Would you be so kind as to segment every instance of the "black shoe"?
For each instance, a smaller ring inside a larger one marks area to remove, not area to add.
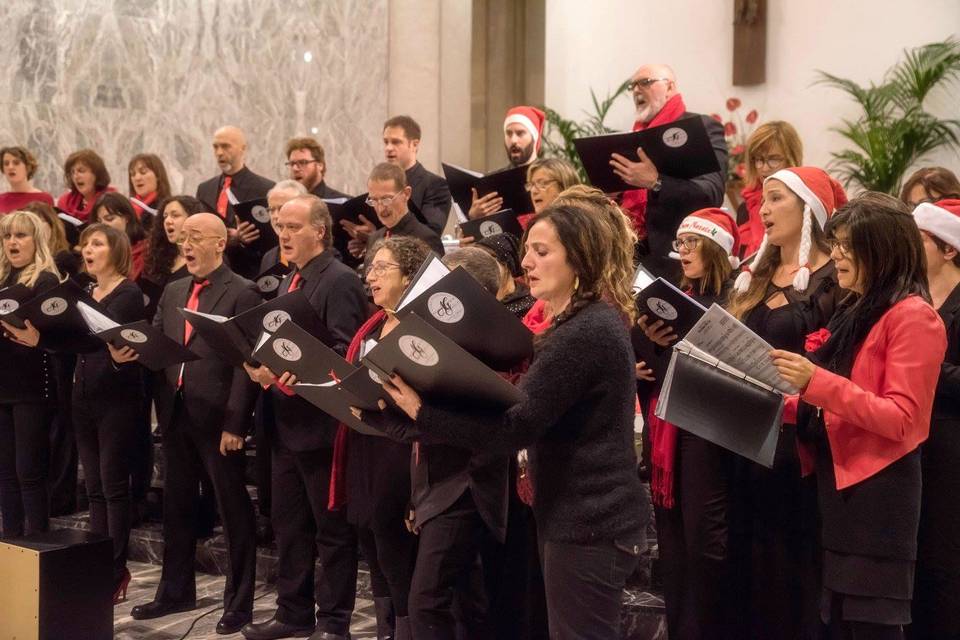
[[[309,638],[315,630],[315,625],[296,625],[288,624],[278,621],[275,617],[265,622],[259,623],[251,623],[247,624],[240,630],[243,636],[248,640],[273,640],[290,637],[299,638]]]
[[[318,631],[310,636],[308,640],[351,640],[351,636],[349,632],[344,635],[339,635],[335,633],[326,631]]]
[[[216,626],[216,633],[222,635],[227,635],[237,633],[246,625],[252,621],[252,614],[248,613],[234,611],[225,613]]]
[[[175,613],[193,610],[197,607],[195,601],[181,602],[165,602],[155,600],[146,604],[133,607],[131,611],[131,618],[138,620],[142,620],[153,619]]]

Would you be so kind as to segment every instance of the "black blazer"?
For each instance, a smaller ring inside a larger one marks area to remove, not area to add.
[[[410,208],[419,221],[441,236],[446,225],[452,203],[452,197],[447,183],[445,179],[428,171],[417,161],[406,173],[407,184],[413,189],[410,200]]]
[[[265,198],[268,191],[274,186],[274,182],[253,172],[246,166],[232,176],[231,191],[240,203],[259,198]],[[261,258],[259,251],[237,243],[228,245],[227,254],[231,267],[235,272],[247,278],[254,278],[258,273],[257,269]],[[211,212],[216,212],[216,205],[225,176],[221,174],[199,184],[196,197],[209,207]],[[228,227],[236,227],[237,223],[232,204],[228,204],[225,222]]]
[[[443,243],[438,235],[428,227],[420,222],[412,213],[408,212],[391,230],[384,227],[378,229],[368,237],[365,254],[364,265],[368,267],[374,255],[373,248],[379,240],[385,237],[388,231],[394,236],[407,236],[421,239],[434,251],[440,256],[444,255]]]
[[[202,359],[184,363],[184,386],[182,392],[182,408],[197,428],[216,433],[227,431],[236,435],[243,435],[247,432],[255,395],[255,386],[242,368],[234,367],[220,360],[202,338],[193,332],[187,346]],[[221,265],[207,277],[211,284],[200,294],[198,310],[202,312],[231,317],[257,306],[261,299],[255,284],[237,275],[225,265]],[[160,300],[153,324],[174,340],[182,343],[184,335],[184,318],[177,309],[186,306],[194,281],[192,277],[170,282],[165,288]],[[182,367],[178,364],[165,369],[155,396],[159,423],[164,430],[170,426],[177,394],[177,381]]]
[[[312,189],[310,193],[322,199],[329,199],[348,198],[350,197],[346,194],[330,187],[323,181],[322,181]]]
[[[136,363],[116,364],[112,359],[106,345],[102,344],[99,349],[78,355],[75,370],[73,392],[85,398],[101,398],[107,402],[116,401],[118,394],[124,399],[139,398],[142,394],[143,367]],[[121,324],[131,323],[145,318],[142,290],[133,282],[126,278],[99,302],[110,318]]]
[[[719,171],[688,180],[661,175],[661,188],[657,193],[649,189],[646,209],[647,255],[641,255],[642,263],[655,275],[663,277],[677,285],[682,274],[679,261],[669,257],[677,230],[684,217],[699,209],[722,206],[725,192],[727,158],[728,152],[722,125],[712,118],[688,112],[683,114],[681,118],[700,117],[703,121],[720,167]]]
[[[0,360],[3,364],[0,368],[0,404],[13,404],[29,402],[43,402],[56,400],[56,387],[51,356],[42,343],[37,347],[28,347],[18,344],[7,338],[0,337]],[[38,277],[32,289],[35,295],[59,285],[59,278],[51,271],[44,271]],[[0,284],[0,289],[15,285],[19,276],[20,270],[11,271],[6,280]]]
[[[334,258],[331,252],[325,250],[299,270],[302,278],[300,288],[334,339],[333,349],[344,356],[351,340],[368,315],[368,304],[363,287],[355,272]],[[274,385],[271,389],[277,435],[284,447],[291,451],[301,452],[332,446],[338,422],[298,396],[287,396]],[[289,273],[280,285],[278,295],[285,295],[289,289],[294,272]]]

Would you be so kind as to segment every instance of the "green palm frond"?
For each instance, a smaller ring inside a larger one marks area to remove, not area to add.
[[[856,120],[842,120],[842,126],[832,128],[855,147],[833,154],[831,165],[847,186],[856,184],[866,189],[894,194],[898,191],[906,171],[941,146],[960,148],[960,120],[938,118],[923,109],[923,101],[934,88],[948,85],[960,78],[960,41],[951,38],[943,42],[925,45],[904,52],[904,59],[887,72],[882,83],[863,86],[851,80],[820,71],[817,82],[843,91],[858,104],[863,113]]]

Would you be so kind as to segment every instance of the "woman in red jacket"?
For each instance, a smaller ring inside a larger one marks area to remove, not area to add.
[[[822,345],[808,343],[811,359],[781,349],[771,352],[782,377],[801,390],[799,420],[804,447],[814,449],[823,554],[823,589],[820,614],[830,631],[829,638],[899,639],[910,622],[921,491],[921,461],[919,445],[927,439],[935,390],[946,347],[944,324],[930,303],[922,242],[916,223],[903,203],[885,194],[867,193],[839,209],[826,227],[840,286],[851,292],[819,338],[826,340]]]

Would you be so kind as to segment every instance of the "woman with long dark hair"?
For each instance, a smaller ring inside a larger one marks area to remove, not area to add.
[[[734,455],[722,448],[656,417],[655,413],[659,381],[646,404],[649,408],[646,415],[651,452],[652,476],[651,487],[656,515],[657,538],[662,569],[668,632],[671,638],[720,640],[729,637],[730,606],[727,600],[729,576],[730,495],[733,481]],[[692,298],[705,307],[725,300],[731,288],[733,267],[738,265],[739,230],[733,216],[721,209],[711,208],[697,211],[686,217],[679,226],[674,247],[683,271],[681,287]],[[667,322],[645,313],[637,322],[654,349],[665,349],[678,339]],[[644,371],[638,371],[638,378],[651,377]]]
[[[131,266],[128,274],[131,280],[137,280],[144,267],[145,256],[148,246],[146,239],[146,231],[129,200],[120,193],[110,192],[100,196],[95,203],[92,215],[89,219],[90,223],[103,223],[127,235],[131,250]]]
[[[946,347],[945,327],[930,303],[922,242],[918,228],[905,205],[887,194],[865,193],[838,210],[826,229],[841,288],[851,293],[815,342],[809,342],[808,357],[786,350],[773,350],[774,363],[784,379],[801,390],[800,432],[806,448],[814,448],[823,553],[823,590],[820,610],[831,639],[900,639],[910,619],[921,496],[921,445],[928,437],[933,401]]]
[[[620,236],[614,236],[612,223],[583,205],[556,202],[532,218],[525,237],[526,252],[523,262],[534,297],[546,301],[550,315],[548,328],[538,336],[532,365],[521,381],[522,400],[507,410],[478,410],[426,402],[397,375],[385,383],[385,388],[426,438],[476,450],[511,452],[529,446],[534,496],[533,504],[541,549],[551,638],[618,638],[622,590],[645,544],[644,530],[650,514],[645,492],[637,476],[633,439],[635,394],[634,363],[628,329],[637,310],[629,290],[632,267],[629,256],[617,250],[619,239],[632,237],[626,218],[617,210]]]

